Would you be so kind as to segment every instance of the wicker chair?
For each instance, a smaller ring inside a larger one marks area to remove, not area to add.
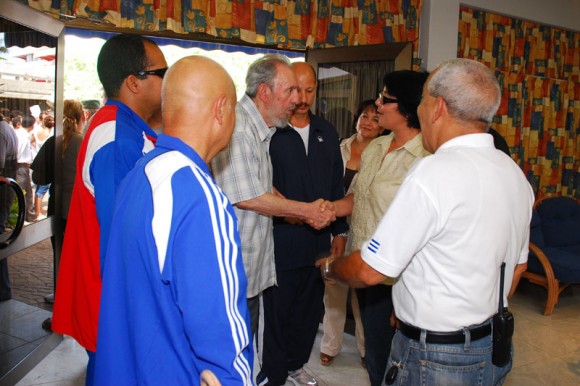
[[[530,231],[530,252],[527,271],[522,276],[531,282],[546,287],[548,294],[544,315],[552,314],[562,291],[571,284],[580,283],[580,204],[572,198],[566,197],[550,197],[535,202]]]

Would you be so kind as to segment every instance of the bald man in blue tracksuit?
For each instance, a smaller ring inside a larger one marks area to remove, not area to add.
[[[95,384],[197,384],[200,374],[197,369],[211,369],[224,385],[250,384],[253,353],[250,346],[249,317],[245,296],[246,278],[242,262],[237,222],[232,206],[213,180],[205,163],[195,151],[176,138],[160,134],[155,149],[144,157],[122,183],[117,199],[107,255],[103,270],[102,306],[100,315]]]

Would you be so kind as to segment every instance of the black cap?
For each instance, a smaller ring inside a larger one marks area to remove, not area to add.
[[[93,110],[99,109],[101,106],[101,104],[99,100],[91,99],[89,100],[84,100],[81,102],[83,106],[84,109]]]

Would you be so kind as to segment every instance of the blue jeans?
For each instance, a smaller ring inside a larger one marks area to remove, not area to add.
[[[387,371],[394,365],[399,367],[397,377],[393,385],[427,385],[432,386],[443,385],[447,386],[480,385],[502,385],[512,366],[513,354],[513,344],[512,347],[512,360],[504,367],[497,367],[492,364],[492,340],[491,335],[473,342],[468,337],[465,343],[459,344],[437,344],[425,343],[425,334],[421,334],[421,341],[411,340],[397,331],[393,339],[391,351],[388,364]]]

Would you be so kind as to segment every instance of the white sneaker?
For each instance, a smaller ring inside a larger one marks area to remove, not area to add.
[[[265,373],[266,372],[260,371],[257,376],[256,378],[256,382],[257,386],[264,386],[268,383],[268,379]]]
[[[288,380],[291,380],[294,384],[298,386],[303,385],[318,385],[318,384],[315,378],[309,375],[304,369],[305,368],[301,368],[299,369],[288,373]]]
[[[263,372],[260,372],[256,380],[256,382],[257,386],[264,386],[268,384],[268,379]],[[289,377],[285,382],[283,386],[295,386],[295,384]]]

